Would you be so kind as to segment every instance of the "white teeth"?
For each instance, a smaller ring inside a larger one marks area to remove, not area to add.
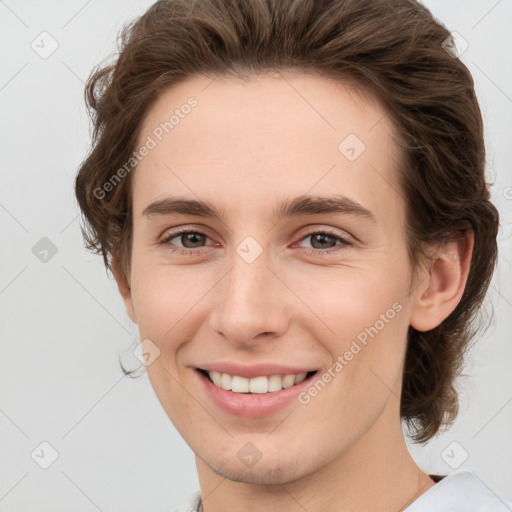
[[[222,387],[221,384],[221,374],[218,372],[217,372],[214,371],[209,373],[210,377],[213,381],[218,387]]]
[[[268,391],[271,392],[280,391],[282,388],[282,379],[279,375],[275,375],[268,378]]]
[[[253,378],[248,381],[249,389],[250,393],[267,393],[268,391],[268,378],[264,376],[259,377]]]
[[[308,373],[301,373],[297,375],[296,374],[294,383],[297,384],[301,382],[306,378],[307,374]]]
[[[221,374],[221,387],[226,390],[231,390],[232,382],[232,378],[230,375],[226,374]]]
[[[293,374],[289,374],[282,377],[279,375],[275,375],[268,377],[264,376],[260,376],[250,379],[239,376],[232,376],[228,374],[224,374],[214,371],[209,371],[208,375],[215,385],[225,390],[230,390],[236,393],[256,393],[263,394],[269,392],[274,392],[291,387],[303,381],[306,377],[308,373]]]
[[[233,376],[232,379],[231,387],[231,391],[238,393],[245,393],[249,392],[249,379],[243,377],[237,376]]]
[[[291,374],[287,375],[283,378],[282,383],[283,388],[288,388],[294,385],[295,381],[295,375]]]

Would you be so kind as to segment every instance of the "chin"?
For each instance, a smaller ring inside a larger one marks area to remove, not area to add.
[[[314,469],[309,470],[297,461],[269,460],[264,461],[263,458],[259,461],[249,468],[243,468],[241,463],[236,458],[236,464],[231,460],[206,460],[200,457],[203,462],[214,472],[218,475],[231,481],[239,483],[266,485],[280,485],[289,483],[295,481],[308,475]]]

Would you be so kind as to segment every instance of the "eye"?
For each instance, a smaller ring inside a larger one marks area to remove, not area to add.
[[[208,236],[200,231],[190,229],[168,234],[159,242],[163,245],[167,245],[171,252],[187,255],[197,254],[199,249],[205,247],[206,240],[210,240]],[[312,248],[302,251],[309,255],[321,256],[331,254],[347,248],[353,244],[349,239],[332,232],[326,231],[312,231],[301,238],[300,243],[310,238]],[[182,245],[177,245],[178,241]]]
[[[323,255],[324,253],[331,254],[338,251],[343,250],[352,245],[352,243],[349,239],[332,232],[326,231],[312,231],[302,238],[301,241],[310,239],[312,248],[304,251],[306,254],[317,255]],[[338,245],[337,242],[341,242]]]
[[[197,249],[204,247],[204,242],[209,239],[207,235],[197,230],[183,230],[178,232],[169,234],[162,239],[161,244],[165,244],[169,245],[169,250],[183,254],[190,254],[197,253]],[[182,246],[173,247],[176,243],[170,241],[176,239],[182,243]]]

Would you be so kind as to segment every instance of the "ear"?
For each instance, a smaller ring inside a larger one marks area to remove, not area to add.
[[[430,268],[427,275],[413,293],[414,297],[411,310],[410,325],[418,331],[427,331],[433,329],[442,323],[442,321],[450,315],[459,303],[464,291],[469,272],[474,243],[474,234],[472,230],[467,230],[456,234],[436,249],[430,263]]]
[[[132,295],[129,279],[129,276],[127,277],[121,267],[119,260],[117,256],[112,256],[111,265],[112,271],[116,281],[118,289],[123,300],[128,314],[131,319],[134,323],[138,323],[137,322],[135,311],[133,304]]]

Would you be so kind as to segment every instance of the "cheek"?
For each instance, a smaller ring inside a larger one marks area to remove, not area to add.
[[[335,440],[329,448],[342,448],[368,429],[376,421],[390,400],[394,402],[400,395],[402,367],[406,344],[408,327],[406,306],[383,293],[376,301],[375,297],[366,304],[366,291],[361,289],[361,296],[351,295],[350,300],[341,300],[337,318],[333,316],[329,324],[336,333],[317,339],[331,355],[330,367],[320,374],[301,398],[301,404],[306,404],[304,414],[317,419],[319,423],[312,426],[308,435],[316,435],[319,424],[325,425],[325,438]],[[340,430],[344,432],[344,437],[340,438],[338,434]],[[399,407],[399,401],[392,406]]]
[[[307,309],[303,305],[304,317],[311,318],[310,327],[314,323],[324,330],[327,336],[332,335],[338,340],[350,340],[362,333],[363,339],[365,330],[376,324],[379,331],[390,331],[389,325],[396,324],[395,318],[402,319],[405,315],[398,314],[405,306],[408,283],[407,275],[377,261],[336,268],[312,267],[305,272],[292,271],[286,273],[285,279],[291,284],[297,297],[303,301]]]
[[[204,312],[210,298],[209,292],[214,281],[211,269],[192,265],[186,266],[171,266],[168,262],[154,261],[150,258],[144,259],[134,254],[133,262],[132,283],[132,299],[141,339],[149,338],[157,344],[161,351],[170,355],[178,350],[179,346],[192,338],[200,323],[204,321]]]
[[[372,265],[338,269],[321,269],[316,273],[297,281],[295,291],[310,307],[313,315],[303,308],[302,320],[304,329],[314,334],[315,338],[331,356],[333,364],[336,360],[340,363],[331,387],[332,391],[336,389],[347,407],[357,407],[361,400],[379,405],[389,394],[389,389],[394,387],[400,374],[407,338],[408,324],[408,300],[406,296],[409,282],[407,273],[394,270],[396,262],[389,266],[375,260]],[[343,390],[351,389],[348,395]]]

